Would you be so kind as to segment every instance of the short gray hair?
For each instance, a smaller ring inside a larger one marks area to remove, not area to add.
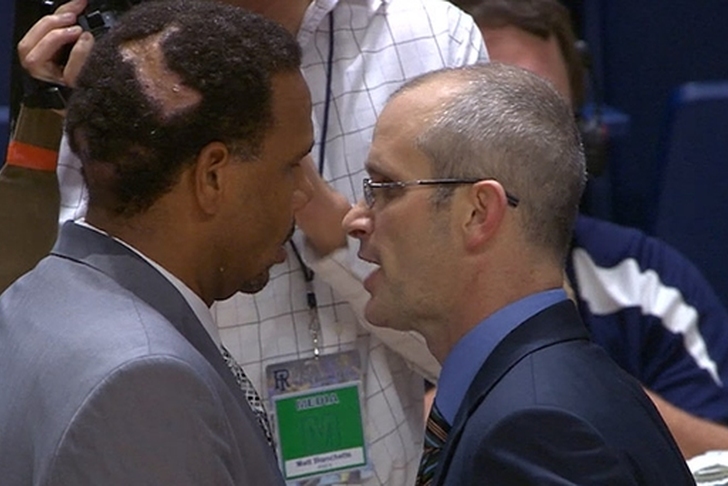
[[[454,69],[446,69],[426,74],[403,86],[393,97],[427,83],[454,83],[455,93],[436,109],[429,124],[416,139],[417,148],[429,157],[433,165],[433,178],[492,178],[498,180],[509,193],[519,198],[520,202],[516,210],[525,235],[529,242],[551,252],[561,261],[565,259],[586,178],[585,161],[579,133],[570,108],[550,85],[535,75],[523,69],[498,63],[490,63]],[[452,192],[452,188],[442,188],[435,193],[435,203],[443,204]]]

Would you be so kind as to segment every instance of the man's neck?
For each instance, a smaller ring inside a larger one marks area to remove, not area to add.
[[[165,224],[169,221],[179,221],[157,214],[161,209],[156,206],[142,214],[131,217],[125,217],[111,214],[107,211],[90,206],[85,219],[87,224],[121,241],[157,264],[180,280],[203,300],[209,306],[212,302],[212,298],[203,292],[198,268],[202,267],[209,262],[203,261],[204,256],[194,252],[196,242],[186,233],[180,232],[178,226]],[[174,251],[170,251],[171,242],[175,242]]]
[[[424,336],[433,355],[442,363],[458,341],[485,319],[507,306],[528,296],[544,291],[561,288],[563,271],[558,265],[543,263],[547,259],[542,257],[528,265],[521,265],[509,268],[505,271],[499,271],[492,267],[489,272],[477,272],[482,281],[473,280],[469,286],[470,291],[462,302],[450,309],[445,318],[439,322],[434,322],[420,331]],[[525,253],[521,252],[522,258],[526,258]]]

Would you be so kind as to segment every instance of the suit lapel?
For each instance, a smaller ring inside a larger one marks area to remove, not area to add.
[[[245,403],[244,409],[252,414],[245,398],[217,347],[184,298],[179,292],[166,278],[139,256],[112,238],[92,230],[67,221],[63,226],[57,243],[52,252],[56,256],[73,260],[91,267],[103,273],[156,310],[170,322],[175,328],[210,364],[218,373],[241,404]]]
[[[491,390],[510,369],[531,353],[557,343],[578,339],[588,339],[587,329],[582,325],[573,303],[569,301],[564,301],[551,306],[522,323],[504,338],[496,347],[478,372],[469,388],[459,409],[439,460],[439,466],[432,484],[437,485],[442,484],[447,474],[448,468],[468,420]]]

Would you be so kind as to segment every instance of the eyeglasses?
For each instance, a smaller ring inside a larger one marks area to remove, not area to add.
[[[363,191],[365,202],[370,209],[374,206],[375,200],[374,189],[381,189],[389,190],[396,189],[404,189],[409,187],[420,186],[455,185],[462,185],[473,184],[485,180],[495,180],[486,178],[476,179],[436,179],[422,180],[402,181],[380,182],[374,182],[369,178],[363,178]],[[515,208],[519,203],[519,199],[506,191],[506,196],[508,205]]]

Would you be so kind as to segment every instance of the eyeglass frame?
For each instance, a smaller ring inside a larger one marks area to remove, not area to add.
[[[459,185],[473,184],[485,180],[496,180],[491,178],[463,179],[452,178],[436,179],[428,179],[405,181],[372,182],[371,178],[364,178],[362,182],[363,184],[363,192],[365,204],[371,209],[375,203],[374,189],[393,189],[397,188],[402,189],[415,186]],[[508,205],[514,208],[518,207],[520,199],[506,191],[505,192]]]

